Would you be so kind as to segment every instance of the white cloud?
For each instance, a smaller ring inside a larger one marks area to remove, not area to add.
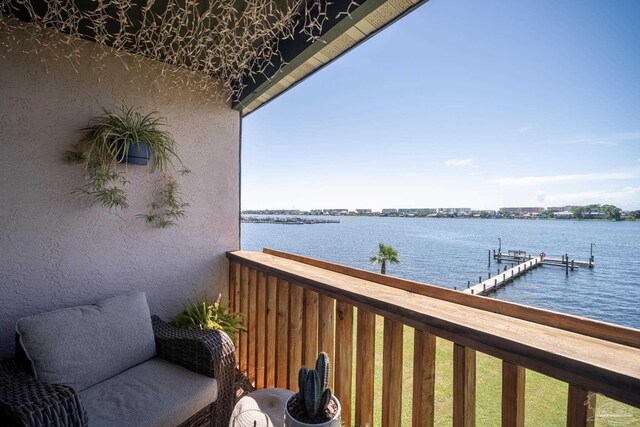
[[[533,127],[532,125],[526,125],[528,126],[523,126],[517,129],[517,131],[521,133],[525,133],[534,128]]]
[[[536,185],[564,182],[588,182],[593,181],[616,180],[640,178],[640,170],[633,170],[629,171],[621,171],[601,173],[573,174],[565,174],[541,176],[509,177],[505,177],[488,180],[487,183],[509,186]]]
[[[538,144],[549,145],[562,145],[579,144],[602,145],[616,145],[620,142],[640,140],[640,132],[630,132],[608,135],[607,136],[583,138],[564,140],[550,140],[537,142]]]
[[[537,191],[537,200],[540,205],[544,205],[546,201],[547,193],[544,191]]]
[[[475,159],[450,159],[444,162],[444,164],[448,166],[461,167],[475,167]]]

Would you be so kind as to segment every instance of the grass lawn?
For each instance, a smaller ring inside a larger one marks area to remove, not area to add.
[[[566,425],[567,384],[531,371],[527,371],[526,378],[525,411],[526,425],[540,427]],[[501,398],[502,366],[500,360],[482,353],[477,353],[477,377],[476,414],[477,426],[493,427],[501,424]],[[436,361],[435,414],[437,426],[450,426],[452,422],[452,394],[453,376],[452,371],[453,343],[438,338],[436,348]],[[597,399],[596,422],[597,427],[610,426],[633,426],[640,425],[640,409],[632,408],[598,395]],[[404,327],[403,390],[402,426],[411,426],[413,368],[413,328]],[[375,374],[374,423],[377,427],[381,423],[382,359],[383,351],[383,318],[377,315],[376,328],[376,370]],[[355,396],[355,366],[354,369],[354,385],[353,396]]]

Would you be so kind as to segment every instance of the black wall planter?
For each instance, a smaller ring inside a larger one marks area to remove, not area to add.
[[[123,149],[121,144],[119,148],[118,158],[122,158],[121,164],[124,163],[138,165],[147,165],[149,161],[151,152],[149,144],[143,141],[138,141],[140,142],[129,145],[128,151],[124,157],[120,156]]]

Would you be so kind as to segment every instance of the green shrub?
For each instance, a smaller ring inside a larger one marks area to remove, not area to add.
[[[220,295],[212,303],[206,296],[200,297],[196,296],[194,301],[190,300],[186,303],[183,311],[174,318],[171,322],[176,327],[187,329],[204,329],[221,330],[233,337],[239,330],[245,330],[243,326],[243,313],[231,313],[229,304],[222,301],[222,296]]]

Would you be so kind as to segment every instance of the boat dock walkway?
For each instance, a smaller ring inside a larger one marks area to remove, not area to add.
[[[546,263],[548,259],[544,257],[544,263],[541,255],[536,257],[526,257],[524,261],[510,269],[503,271],[488,279],[472,286],[469,285],[467,289],[463,289],[462,292],[478,295],[486,295],[497,290],[530,271]]]
[[[592,254],[588,260],[584,261],[569,259],[569,255],[564,255],[560,258],[554,258],[546,256],[543,252],[539,255],[543,257],[543,264],[562,267],[569,268],[573,271],[574,268],[583,267],[594,268],[595,264],[595,260]],[[499,264],[503,262],[512,263],[517,263],[519,264],[535,258],[522,251],[510,251],[507,253],[496,252],[494,249],[493,254],[493,259]]]

